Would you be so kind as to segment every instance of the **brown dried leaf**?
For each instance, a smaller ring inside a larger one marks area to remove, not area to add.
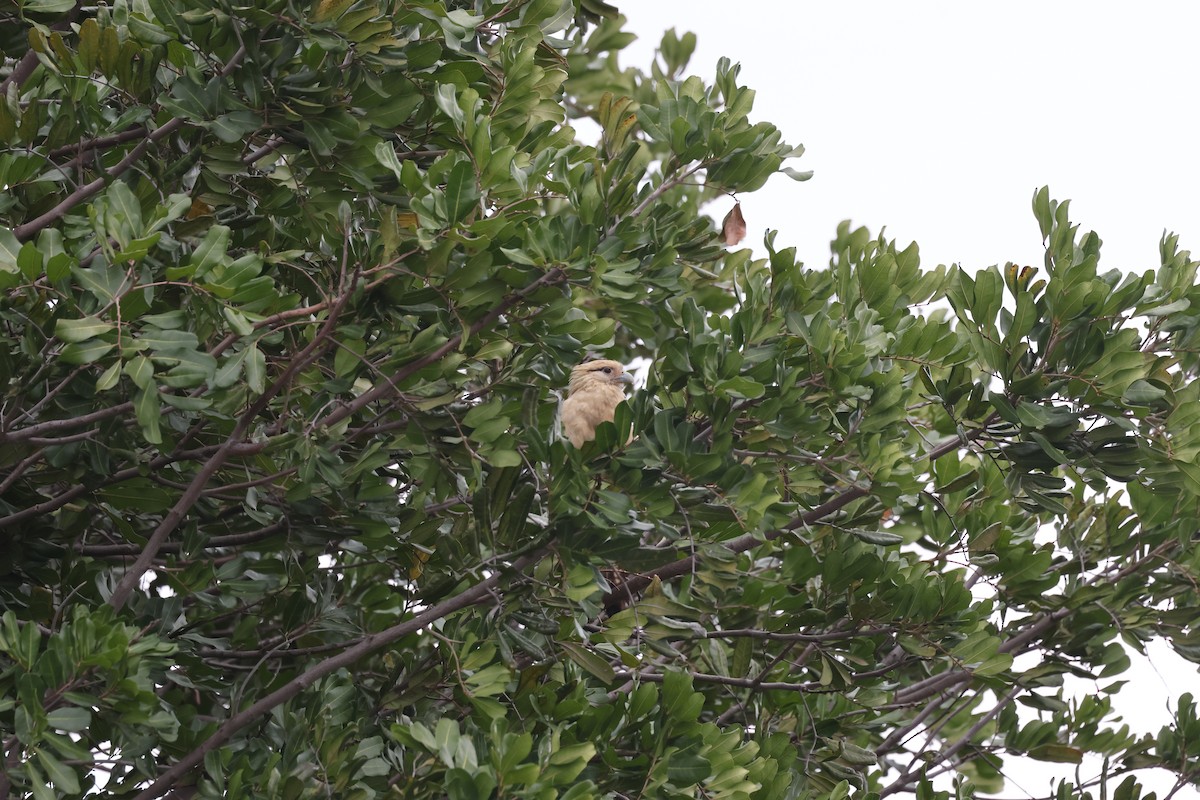
[[[722,223],[722,240],[725,245],[730,246],[739,244],[744,238],[746,234],[746,224],[742,214],[740,201],[725,216]]]
[[[185,218],[189,220],[213,214],[213,208],[198,197],[193,199],[193,201]]]

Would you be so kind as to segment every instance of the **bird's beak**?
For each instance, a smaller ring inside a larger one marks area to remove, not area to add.
[[[620,377],[621,381],[632,386],[634,385],[634,380],[633,376],[629,373],[623,373]]]

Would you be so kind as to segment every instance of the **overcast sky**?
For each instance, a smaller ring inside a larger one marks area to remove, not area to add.
[[[1200,3],[1016,2],[993,4],[937,2],[733,2],[646,0],[618,4],[641,39],[625,52],[627,63],[645,65],[665,28],[696,32],[700,42],[690,70],[710,80],[722,54],[743,65],[741,81],[758,92],[752,119],[776,123],[789,143],[804,143],[808,152],[792,166],[816,171],[813,179],[801,185],[777,175],[764,190],[743,198],[750,237],[757,242],[766,228],[779,229],[781,243],[794,244],[810,267],[825,264],[837,222],[848,218],[877,232],[882,227],[902,244],[917,240],[925,265],[956,262],[972,269],[1010,260],[1039,266],[1043,251],[1029,203],[1035,188],[1049,184],[1052,197],[1072,200],[1073,220],[1104,239],[1101,267],[1142,270],[1158,267],[1158,244],[1164,228],[1181,234],[1181,245],[1200,250],[1200,155],[1197,146],[1196,36],[1200,31]]]
[[[959,263],[969,271],[1010,261],[1040,266],[1044,250],[1030,204],[1034,190],[1048,184],[1054,199],[1071,199],[1072,220],[1104,240],[1100,268],[1143,271],[1158,268],[1158,244],[1164,229],[1180,234],[1181,247],[1200,251],[1200,154],[1197,147],[1200,3],[1014,2],[999,4],[936,2],[713,2],[709,0],[630,0],[618,4],[641,39],[625,51],[622,63],[646,68],[664,29],[696,32],[700,43],[688,71],[711,81],[719,56],[742,63],[741,82],[757,91],[752,120],[772,121],[790,144],[804,144],[808,152],[791,166],[816,173],[807,184],[776,175],[762,191],[742,197],[750,244],[758,245],[766,228],[780,230],[777,246],[794,246],[809,267],[825,266],[837,222],[847,218],[906,244],[917,240],[924,265]],[[1152,733],[1169,720],[1175,697],[1200,685],[1195,666],[1156,643],[1151,660],[1139,659],[1115,705],[1135,731]],[[1046,794],[1048,775],[1074,778],[1072,766],[1010,763],[1007,797]],[[1172,783],[1161,775],[1141,773],[1142,780],[1162,796]],[[720,200],[709,211],[718,221],[732,203]],[[1079,682],[1076,691],[1095,691],[1096,683]],[[1200,797],[1184,789],[1175,799]]]

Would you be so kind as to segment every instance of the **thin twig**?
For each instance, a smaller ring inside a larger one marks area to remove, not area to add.
[[[752,678],[741,678],[694,672],[688,673],[695,682],[725,685],[764,691],[786,691],[810,693],[841,691],[817,682],[794,683],[786,682],[759,682]],[[617,679],[662,683],[665,679],[663,674],[632,671],[622,671],[614,673]]]
[[[682,184],[695,173],[708,166],[709,162],[701,161],[679,174],[670,178],[664,178],[663,182],[651,192],[628,214],[615,221],[605,232],[606,237],[612,236],[616,231],[622,222],[640,216],[656,201],[666,192],[675,187]]]
[[[919,774],[933,764],[949,759],[971,743],[971,739],[1009,705],[1013,700],[1024,688],[1019,685],[1015,685],[1010,690],[991,710],[979,718],[963,736],[919,767],[908,769],[891,784],[883,789],[880,793],[881,798],[903,790],[908,787]]]

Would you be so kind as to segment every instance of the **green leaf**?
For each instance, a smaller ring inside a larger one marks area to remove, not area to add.
[[[233,385],[240,377],[247,353],[246,349],[235,353],[227,357],[215,374],[213,380],[214,386],[222,388]]]
[[[592,650],[583,645],[567,641],[559,642],[560,646],[572,661],[606,685],[611,685],[615,680],[615,671],[608,661]]]
[[[440,110],[449,117],[456,127],[461,130],[464,124],[464,115],[459,105],[454,85],[445,83],[437,85],[433,95],[435,102]]]
[[[254,330],[253,326],[242,313],[228,306],[222,306],[222,313],[229,323],[232,330],[240,336],[248,336],[252,334]]]
[[[850,529],[849,531],[854,537],[871,544],[886,546],[900,544],[904,542],[904,537],[898,534],[878,530]]]
[[[135,414],[146,441],[152,444],[160,444],[162,440],[159,427],[160,409],[157,389],[152,386],[145,389],[140,390],[135,394],[134,405]]]
[[[1035,192],[1033,199],[1033,211],[1039,225],[1043,241],[1049,237],[1053,222],[1053,212],[1050,199],[1048,186],[1044,186]]]
[[[84,288],[98,300],[107,305],[118,299],[127,289],[127,278],[125,272],[111,265],[89,268],[74,268],[72,272],[74,276]]]
[[[334,362],[334,374],[341,377],[358,370],[363,364],[366,347],[365,341],[360,339],[356,340],[341,341],[335,353]]]
[[[251,390],[257,395],[263,394],[266,390],[265,382],[266,368],[265,355],[257,347],[252,345],[248,349],[248,353],[245,364],[247,383]]]
[[[141,389],[146,389],[151,386],[153,380],[154,372],[152,363],[148,357],[138,355],[126,362],[124,369],[126,374],[131,378],[135,385]]]
[[[57,800],[57,797],[50,784],[43,776],[41,772],[33,763],[25,764],[25,769],[29,777],[30,790],[32,791],[35,800]]]
[[[477,203],[480,195],[476,183],[476,178],[472,165],[466,161],[460,161],[455,164],[447,178],[445,192],[447,219],[452,223],[461,220]]]
[[[124,181],[114,181],[109,187],[105,194],[109,207],[108,229],[111,236],[124,248],[142,229],[142,215],[140,203]]]
[[[577,744],[564,746],[551,753],[547,767],[543,772],[545,779],[553,785],[565,785],[573,782],[595,756],[597,747],[591,742]]]
[[[1179,313],[1188,310],[1191,305],[1189,299],[1184,298],[1173,302],[1152,308],[1142,312],[1145,316],[1152,317],[1159,317]]]
[[[378,161],[392,172],[399,181],[403,182],[403,168],[393,146],[389,142],[379,141],[375,146],[373,151]]]
[[[453,767],[456,763],[455,758],[460,738],[459,729],[455,722],[446,718],[438,720],[435,731],[436,750],[444,764]]]
[[[210,122],[208,126],[215,136],[222,141],[229,143],[241,142],[262,126],[262,120],[249,110],[240,110],[220,115]]]
[[[204,238],[191,254],[188,265],[188,271],[194,280],[202,280],[215,268],[224,263],[231,233],[230,228],[223,225],[213,225],[208,231]]]
[[[683,788],[694,785],[706,779],[711,774],[712,766],[710,762],[702,756],[692,753],[675,753],[670,756],[667,762],[667,770],[668,778],[676,787]]]
[[[1038,761],[1080,764],[1083,759],[1083,751],[1075,747],[1054,743],[1046,743],[1033,748],[1026,755]]]
[[[514,263],[529,266],[537,266],[537,263],[526,253],[522,250],[502,247],[501,252]]]
[[[0,272],[19,273],[19,257],[22,246],[10,228],[0,227]]]
[[[89,727],[91,720],[91,713],[89,709],[76,706],[65,706],[50,711],[47,716],[48,725],[52,728],[72,732],[77,732],[85,730]]]
[[[86,317],[78,319],[58,319],[55,326],[55,336],[61,340],[68,343],[83,342],[101,335],[112,330],[116,327],[113,323],[102,320],[96,317]]]
[[[740,399],[756,399],[765,395],[765,386],[755,381],[740,376],[719,382],[716,386],[716,392]]]
[[[680,721],[689,721],[694,720],[703,704],[703,697],[698,693],[692,691],[692,683],[691,676],[677,669],[664,673],[663,686],[663,694],[664,708],[669,716]]]
[[[17,257],[17,264],[20,271],[27,280],[34,280],[42,274],[42,254],[33,242],[26,242],[21,248]]]
[[[79,780],[75,771],[65,765],[54,756],[46,748],[36,748],[38,762],[45,770],[55,788],[59,791],[69,794],[75,794],[81,791]]]
[[[860,766],[872,766],[878,763],[878,757],[874,752],[857,746],[848,742],[838,742],[841,752],[841,757],[848,763]]]
[[[151,327],[146,327],[137,336],[138,344],[142,347],[147,347],[157,353],[169,354],[178,351],[194,351],[199,345],[197,335],[189,331],[179,330],[161,330]]]
[[[1138,405],[1147,406],[1152,405],[1164,399],[1166,395],[1166,390],[1155,386],[1144,380],[1139,379],[1134,381],[1127,387],[1122,395],[1122,402],[1132,405]]]
[[[20,3],[22,10],[27,13],[61,14],[71,10],[75,5],[74,0],[21,0]]]
[[[946,484],[935,489],[936,494],[949,494],[964,489],[977,483],[979,476],[978,469],[970,469],[955,478]]]
[[[972,672],[981,677],[988,677],[1002,674],[1011,668],[1013,661],[1013,656],[1008,653],[999,653],[988,658],[973,668]]]
[[[101,341],[88,341],[68,344],[60,351],[59,358],[69,364],[82,364],[91,363],[101,358],[113,349],[115,345]]]
[[[97,391],[102,392],[111,388],[117,384],[122,370],[122,363],[118,360],[109,366],[101,375],[97,380],[95,387]]]
[[[135,510],[150,513],[159,513],[171,507],[173,503],[173,495],[162,487],[145,478],[135,478],[101,489],[100,497],[115,508],[127,511]]]

